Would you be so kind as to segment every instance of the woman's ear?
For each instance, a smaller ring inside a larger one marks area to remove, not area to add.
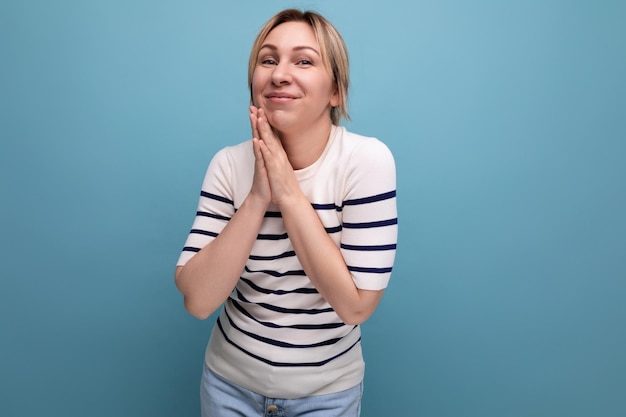
[[[333,107],[337,107],[340,105],[340,101],[339,92],[337,85],[335,84],[334,90],[331,96],[330,101],[330,106]]]

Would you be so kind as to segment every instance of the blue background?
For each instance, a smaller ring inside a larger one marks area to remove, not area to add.
[[[210,158],[219,148],[248,139],[246,69],[249,50],[259,28],[275,12],[289,6],[318,9],[337,25],[349,46],[352,66],[351,130],[383,139],[397,158],[400,234],[396,268],[383,302],[363,329],[367,371],[363,416],[503,417],[526,416],[617,416],[626,414],[626,80],[626,3],[622,1],[292,1],[73,1],[1,0],[0,5],[0,240],[0,416],[198,416],[198,386],[203,353],[213,319],[199,321],[186,314],[173,281],[174,265],[192,221],[203,175]]]

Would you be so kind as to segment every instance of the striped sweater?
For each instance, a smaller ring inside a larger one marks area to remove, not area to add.
[[[214,328],[206,352],[206,362],[213,371],[235,383],[265,396],[277,398],[292,398],[336,392],[353,387],[362,381],[364,369],[360,343],[361,338],[360,327],[343,324],[331,307],[320,295],[305,274],[287,234],[279,210],[270,204],[250,255],[238,283],[225,303]],[[394,159],[388,148],[379,140],[354,134],[341,127],[333,126],[329,140],[320,158],[311,166],[295,171],[301,189],[308,198],[329,235],[340,249],[356,286],[361,289],[380,290],[387,286],[395,257],[397,234],[396,188]],[[220,150],[209,165],[203,184],[196,217],[178,262],[180,267],[218,235],[246,197],[251,187],[254,169],[254,158],[251,141]]]

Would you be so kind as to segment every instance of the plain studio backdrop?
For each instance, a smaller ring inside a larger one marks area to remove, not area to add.
[[[215,316],[200,322],[186,313],[172,278],[175,264],[194,216],[201,183],[208,161],[219,148],[249,139],[246,74],[248,54],[257,31],[270,16],[286,7],[312,8],[327,16],[343,33],[351,55],[353,88],[350,97],[351,131],[380,138],[393,150],[397,163],[400,236],[396,263],[388,291],[374,316],[363,326],[366,372],[363,416],[493,417],[618,416],[626,411],[626,24],[625,1],[460,1],[295,1],[1,0],[0,5],[0,242],[0,416],[118,417],[198,416],[198,385],[204,349]]]

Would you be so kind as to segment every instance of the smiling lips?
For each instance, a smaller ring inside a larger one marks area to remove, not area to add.
[[[291,94],[280,92],[281,93],[277,92],[273,93],[270,93],[265,96],[270,102],[275,103],[284,103],[289,102],[298,98],[298,97],[295,96]]]

